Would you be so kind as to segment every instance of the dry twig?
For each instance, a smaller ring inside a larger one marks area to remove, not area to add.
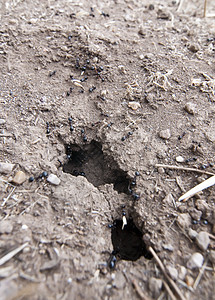
[[[168,281],[171,286],[177,294],[180,300],[186,300],[186,299],[183,295],[178,287],[175,283],[169,276],[167,273],[165,268],[159,257],[157,255],[153,248],[150,245],[149,250],[152,254],[160,268],[163,273],[165,277]]]
[[[214,176],[215,175],[214,173],[201,170],[200,170],[193,168],[184,167],[172,165],[158,164],[156,164],[155,167],[161,167],[171,169],[180,170],[184,171],[195,172],[203,174],[210,175]]]
[[[199,272],[199,273],[193,285],[193,286],[194,291],[197,287],[202,277],[207,265],[208,260],[208,256],[205,260],[205,261]]]
[[[132,279],[132,283],[135,289],[141,300],[151,300],[151,297],[150,299],[147,295],[146,297],[143,292],[135,279]]]
[[[28,244],[29,243],[24,243],[24,244],[13,250],[1,258],[0,259],[0,266],[4,264],[8,261],[18,253],[24,249]]]

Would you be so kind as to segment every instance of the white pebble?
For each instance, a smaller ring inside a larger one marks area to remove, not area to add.
[[[189,228],[188,234],[191,239],[197,238],[196,237],[198,234],[196,231],[191,228]]]
[[[52,184],[55,185],[59,185],[60,184],[60,180],[55,174],[51,174],[47,177],[47,181]]]
[[[0,119],[0,125],[2,125],[6,123],[6,120],[4,119]]]
[[[177,269],[171,266],[167,266],[167,270],[170,276],[173,280],[176,280],[178,277],[178,273]]]
[[[15,165],[15,164],[0,162],[0,173],[8,174],[9,173],[12,171]]]
[[[177,156],[176,159],[177,162],[181,163],[185,161],[185,159],[181,156]]]
[[[202,231],[198,233],[196,237],[196,242],[200,249],[204,251],[207,250],[208,247],[210,243],[210,239],[208,233],[204,231]]]
[[[197,253],[192,254],[192,256],[190,258],[187,262],[187,267],[191,269],[200,268],[201,268],[203,264],[204,258],[201,253],[195,252]]]
[[[171,133],[169,129],[164,129],[166,130],[161,130],[159,134],[160,138],[168,140],[166,139],[169,139],[171,137]]]

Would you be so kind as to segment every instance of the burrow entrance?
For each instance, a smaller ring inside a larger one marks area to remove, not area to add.
[[[124,193],[128,194],[129,178],[126,172],[120,169],[118,165],[111,156],[105,156],[102,150],[102,145],[98,142],[93,140],[90,144],[81,145],[75,144],[69,144],[65,145],[66,149],[67,158],[68,158],[67,162],[64,164],[63,169],[64,172],[69,173],[75,176],[85,176],[89,182],[90,182],[96,187],[106,184],[114,184],[114,189],[120,193]]]
[[[142,256],[143,256],[148,259],[152,259],[152,254],[148,251],[142,237],[143,237],[143,235],[141,231],[137,228],[132,219],[128,219],[127,222],[127,226],[126,224],[122,230],[123,222],[123,221],[119,219],[118,219],[114,221],[111,231],[111,236],[114,252],[113,250],[113,254],[121,259],[126,260],[135,261]]]

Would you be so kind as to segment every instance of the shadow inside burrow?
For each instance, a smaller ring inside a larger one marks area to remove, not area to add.
[[[123,260],[135,261],[141,257],[142,256],[143,256],[147,259],[152,259],[152,254],[148,251],[146,246],[143,240],[143,233],[137,228],[132,219],[128,219],[127,221],[127,225],[123,226],[123,221],[118,219],[116,219],[113,224],[112,228],[111,229],[111,238],[113,246],[114,252],[113,250],[114,255]]]
[[[82,145],[76,144],[66,144],[65,146],[67,158],[67,162],[63,166],[63,171],[71,174],[75,176],[85,176],[89,182],[93,184],[96,187],[106,184],[113,184],[115,190],[119,193],[124,193],[129,194],[128,190],[129,184],[129,178],[126,171],[120,169],[113,157],[104,155],[102,148],[102,144],[94,140],[90,142],[92,143]]]

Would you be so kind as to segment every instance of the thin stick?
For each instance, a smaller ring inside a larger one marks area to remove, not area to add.
[[[156,164],[155,167],[161,167],[171,169],[180,170],[184,171],[195,172],[203,174],[210,175],[214,176],[215,174],[213,173],[201,170],[200,170],[193,168],[184,167],[172,165]]]
[[[201,269],[200,270],[198,275],[193,285],[193,286],[194,291],[197,287],[202,277],[204,272],[207,265],[208,259],[208,257],[207,257]]]
[[[172,300],[176,300],[176,298],[171,290],[166,282],[163,280],[163,283],[165,288],[169,295]]]
[[[149,250],[152,254],[160,268],[166,278],[174,290],[177,294],[180,299],[182,300],[186,300],[185,298],[178,287],[175,283],[169,276],[167,273],[163,264],[159,258],[156,253],[150,245]]]
[[[13,193],[16,188],[17,187],[13,187],[13,189],[12,190],[6,198],[3,198],[3,203],[0,205],[3,207],[9,199]]]
[[[1,258],[0,259],[0,266],[7,262],[8,261],[14,256],[25,248],[28,244],[28,242],[25,243],[17,248],[13,250]]]
[[[207,0],[205,0],[204,3],[204,12],[203,17],[206,17],[207,4]]]
[[[133,279],[131,280],[134,287],[141,300],[150,300],[152,299],[147,296],[145,296],[142,290],[135,279]]]

